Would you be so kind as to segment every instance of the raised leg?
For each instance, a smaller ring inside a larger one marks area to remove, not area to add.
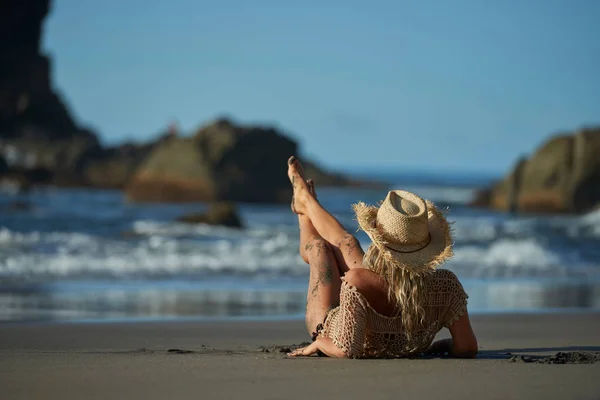
[[[330,244],[332,249],[339,264],[339,270],[344,273],[353,268],[361,268],[364,253],[358,241],[355,237],[345,230],[341,223],[326,210],[321,205],[310,192],[310,188],[304,179],[300,163],[297,158],[291,157],[288,163],[288,174],[294,188],[293,210],[308,217],[318,234]]]
[[[312,241],[317,238],[320,238],[320,236],[314,228],[310,219],[307,215],[302,214],[298,214],[298,222],[300,230],[300,244],[299,251],[302,258],[306,263],[310,263],[307,256],[307,249]],[[316,194],[313,180],[308,178],[307,183],[310,192],[316,199]],[[292,210],[294,210],[293,201],[292,202]]]
[[[305,262],[309,263],[309,282],[307,295],[306,324],[307,329],[310,334],[316,332],[317,325],[323,322],[328,311],[339,305],[340,287],[340,271],[330,245],[316,231],[309,217],[302,214],[298,214],[300,233],[300,253]],[[307,185],[311,194],[316,198],[313,180],[307,180]],[[294,202],[292,202],[292,210],[294,210]]]

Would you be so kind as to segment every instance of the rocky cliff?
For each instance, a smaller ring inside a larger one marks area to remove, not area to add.
[[[126,190],[128,198],[135,201],[156,201],[185,202],[221,200],[253,202],[278,202],[291,197],[290,185],[286,173],[286,159],[297,152],[297,144],[272,128],[266,127],[236,125],[227,119],[220,119],[201,128],[192,137],[172,137],[157,146],[139,168]]]
[[[202,128],[192,137],[160,136],[158,140],[139,145],[129,144],[108,148],[102,147],[94,133],[78,125],[53,87],[51,79],[51,59],[41,52],[40,46],[44,21],[49,11],[51,0],[5,0],[0,3],[0,178],[25,187],[38,183],[65,186],[80,186],[121,189],[127,187],[129,197],[136,200],[155,201],[235,200],[248,201],[276,201],[288,196],[289,186],[285,172],[286,158],[297,153],[297,144],[280,132],[268,127],[241,126],[225,120],[219,120]],[[308,176],[313,176],[317,184],[342,185],[349,183],[343,176],[327,173],[310,163],[307,167]]]
[[[83,154],[100,147],[96,135],[76,124],[59,95],[55,92],[51,80],[51,59],[42,53],[40,47],[43,22],[49,10],[50,0],[4,0],[0,7],[0,147],[8,163],[22,167],[45,168],[52,172],[57,183],[77,182],[81,181],[75,170]]]
[[[473,205],[489,207],[500,210],[512,211],[554,213],[576,213],[585,212],[600,205],[600,127],[583,129],[574,133],[556,135],[546,142],[528,158],[522,157],[505,178],[489,189],[482,191]]]

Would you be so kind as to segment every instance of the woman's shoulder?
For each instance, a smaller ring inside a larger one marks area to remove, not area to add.
[[[464,290],[462,285],[455,273],[449,270],[445,269],[437,269],[431,274],[426,278],[426,285],[428,288],[430,290],[438,292],[457,292],[461,293],[465,291]]]
[[[455,273],[450,270],[446,269],[441,269],[441,268],[435,270],[432,275],[431,274],[432,279],[439,280],[445,280],[443,279],[450,280],[457,280],[458,282],[458,278]]]

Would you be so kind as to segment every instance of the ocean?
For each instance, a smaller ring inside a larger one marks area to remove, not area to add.
[[[239,211],[247,228],[243,230],[176,223],[176,218],[186,213],[205,211],[205,204],[130,204],[119,191],[77,189],[40,188],[26,194],[0,192],[0,321],[125,321],[182,319],[203,320],[304,318],[308,269],[299,256],[297,217],[291,213],[289,205],[239,204]],[[359,175],[384,182],[388,187],[410,190],[449,210],[447,216],[454,224],[455,256],[445,266],[459,276],[469,296],[470,313],[527,312],[582,312],[600,309],[600,211],[578,216],[513,215],[466,206],[476,189],[489,183],[495,177],[482,174],[434,173],[414,172],[400,174],[377,170]],[[386,189],[352,188],[317,188],[320,202],[353,233],[357,228],[350,205],[359,200],[374,204],[385,197]],[[370,244],[365,234],[357,232],[364,249]],[[10,206],[20,202],[28,207]]]

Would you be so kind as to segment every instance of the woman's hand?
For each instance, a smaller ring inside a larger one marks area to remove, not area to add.
[[[442,339],[444,340],[439,340],[433,343],[430,347],[424,354],[428,355],[439,356],[449,356],[459,358],[474,358],[477,353],[477,346],[476,341],[472,348],[467,348],[463,349],[459,348],[457,349],[456,343],[451,339]]]
[[[315,353],[319,350],[318,345],[318,341],[314,342],[308,346],[301,348],[299,348],[287,354],[291,357],[304,356],[310,356]]]
[[[442,339],[432,343],[428,350],[423,353],[427,355],[439,356],[450,355],[452,348],[452,339]]]
[[[326,337],[320,337],[307,347],[296,349],[287,355],[291,357],[304,356],[310,356],[320,351],[326,355],[330,357],[341,358],[348,358],[344,351],[337,347],[330,338]]]

